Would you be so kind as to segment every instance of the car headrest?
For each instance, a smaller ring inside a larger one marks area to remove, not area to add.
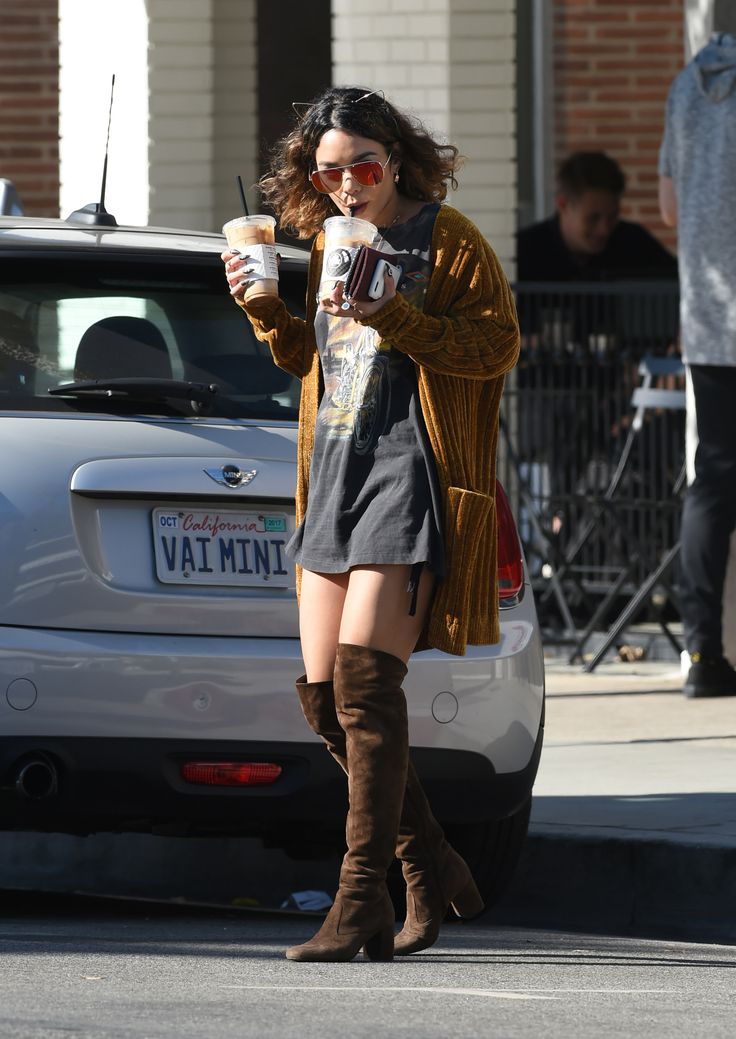
[[[76,353],[74,379],[78,381],[98,379],[143,377],[154,378],[172,378],[172,370],[166,343],[160,330],[148,319],[125,316],[111,316],[103,319],[90,326],[82,336]]]
[[[25,319],[10,311],[0,309],[0,387],[5,391],[25,393],[33,393],[39,350],[31,329]]]

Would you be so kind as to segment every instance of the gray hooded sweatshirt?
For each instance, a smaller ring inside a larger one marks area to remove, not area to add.
[[[714,34],[673,82],[667,104],[665,131],[660,153],[659,173],[673,179],[678,204],[678,243],[681,289],[681,336],[683,357],[689,364],[736,365],[736,35]]]

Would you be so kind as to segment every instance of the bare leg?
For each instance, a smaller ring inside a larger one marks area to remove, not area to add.
[[[317,934],[309,942],[287,949],[287,958],[302,961],[343,961],[352,959],[362,946],[370,959],[385,960],[393,957],[394,910],[386,885],[386,873],[394,856],[408,771],[408,732],[406,703],[401,687],[407,666],[396,654],[409,655],[421,628],[421,618],[408,616],[410,598],[407,587],[411,570],[409,566],[356,568],[342,579],[309,573],[302,587],[301,618],[303,652],[309,678],[299,692],[303,703],[317,690],[322,698],[332,683],[333,704],[340,727],[349,787],[349,809],[346,824],[347,851],[341,867],[339,888],[333,906]],[[341,641],[365,638],[381,644],[385,649]],[[425,610],[429,592],[424,588],[420,608]],[[329,666],[333,665],[334,683],[329,682]]]
[[[373,565],[356,567],[350,571],[339,627],[339,642],[364,646],[390,654],[407,663],[422,630],[429,607],[434,583],[434,574],[426,567],[422,570],[415,616],[409,614],[411,596],[407,589],[411,571],[409,565]]]
[[[301,646],[308,682],[330,681],[333,676],[337,643],[340,641],[381,650],[407,662],[421,632],[430,603],[435,577],[426,567],[422,572],[415,616],[409,616],[410,595],[407,589],[411,568],[407,565],[374,565],[353,568],[349,573],[327,574],[303,570],[299,614]]]
[[[333,677],[336,652],[342,613],[348,586],[349,574],[324,574],[303,570],[299,615],[301,647],[308,682],[318,682],[331,681]]]
[[[372,725],[358,727],[386,740],[396,735],[396,726],[404,709],[400,683],[404,667],[420,633],[429,607],[434,581],[431,571],[423,570],[415,616],[410,616],[409,566],[360,566],[344,576],[304,574],[301,608],[303,637],[315,640],[302,648],[309,667],[321,679],[296,685],[309,726],[323,738],[331,754],[349,775],[347,729],[338,719],[332,677],[338,641],[344,644],[340,647],[340,697],[344,718],[349,722],[357,712],[364,714],[370,703],[373,707]],[[396,846],[407,884],[407,916],[403,930],[395,941],[396,953],[405,955],[433,945],[450,903],[458,915],[475,916],[482,908],[482,901],[466,864],[448,844],[409,762]],[[314,941],[286,953],[293,959],[347,958],[355,953],[328,921]],[[350,914],[350,889],[356,882],[355,872],[373,874],[382,857],[373,841],[369,849],[353,839],[352,856],[344,864],[340,899],[346,898]],[[381,725],[373,700],[389,694],[385,706],[395,705],[398,713],[388,729]],[[362,834],[371,813],[361,810],[360,784],[353,775],[351,802]],[[368,783],[368,802],[387,804],[394,787],[381,791],[378,777]],[[357,736],[353,736],[353,770],[365,781],[370,758],[360,753],[355,758]],[[395,766],[398,755],[392,751],[387,757]],[[381,765],[380,776],[385,779],[388,762]],[[385,904],[388,931],[391,909]],[[351,700],[345,715],[345,692]],[[397,788],[405,782],[397,778]]]

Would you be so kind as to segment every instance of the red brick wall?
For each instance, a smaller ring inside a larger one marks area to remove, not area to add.
[[[58,37],[58,0],[3,0],[0,15],[0,176],[12,180],[19,191],[26,213],[41,216],[59,216],[58,101],[59,80]]]
[[[628,182],[622,215],[642,223],[673,249],[676,235],[659,220],[657,197],[657,157],[662,134],[664,110],[669,85],[684,63],[684,33],[683,0],[554,0],[554,68],[555,164],[574,150],[603,150],[621,164]]]

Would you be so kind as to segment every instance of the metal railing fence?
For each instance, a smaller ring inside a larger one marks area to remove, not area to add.
[[[643,413],[640,429],[632,437],[633,392],[641,383],[639,364],[644,357],[678,355],[678,286],[676,282],[642,281],[611,283],[524,283],[514,287],[523,339],[519,365],[508,378],[502,406],[502,432],[499,450],[499,472],[517,517],[543,625],[548,630],[586,625],[601,598],[609,595],[617,581],[621,597],[633,595],[657,559],[677,542],[681,502],[674,489],[684,461],[685,411],[653,408]],[[625,450],[625,464],[614,494],[607,502],[605,494]],[[681,375],[661,378],[658,385],[675,389],[684,388]],[[579,547],[580,532],[593,518],[594,530]],[[555,589],[554,574],[562,575]]]

